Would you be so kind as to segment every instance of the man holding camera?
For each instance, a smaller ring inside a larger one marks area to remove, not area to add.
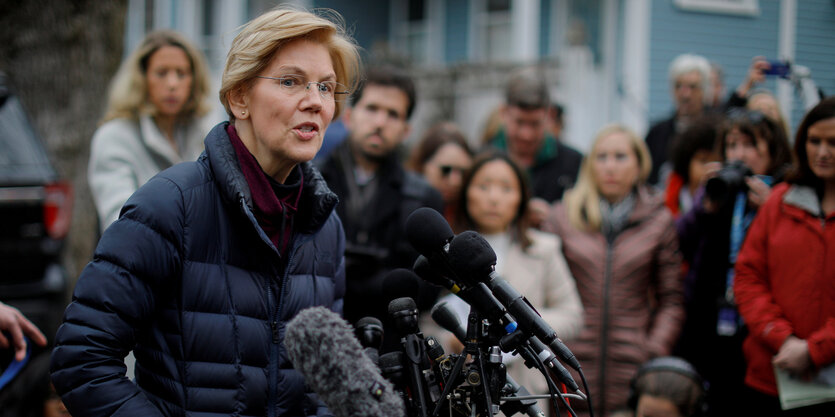
[[[443,212],[442,195],[419,176],[404,169],[399,158],[398,149],[410,131],[409,118],[414,110],[416,93],[413,80],[399,69],[387,67],[369,68],[362,85],[351,96],[352,107],[345,110],[343,121],[348,130],[348,139],[337,147],[320,168],[329,186],[340,197],[337,210],[346,234],[346,290],[344,310],[345,317],[351,324],[364,317],[373,316],[383,321],[385,331],[382,353],[397,349],[399,341],[388,317],[389,294],[383,294],[383,282],[388,272],[397,268],[411,268],[418,255],[405,236],[405,220],[415,209],[425,206]],[[438,291],[420,282],[421,293],[412,295],[422,311],[431,308]]]

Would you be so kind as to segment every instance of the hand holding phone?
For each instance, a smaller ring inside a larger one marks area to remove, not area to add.
[[[769,75],[776,76],[784,78],[788,78],[790,74],[791,70],[791,66],[789,62],[784,60],[768,60],[769,67],[763,71],[764,74]]]

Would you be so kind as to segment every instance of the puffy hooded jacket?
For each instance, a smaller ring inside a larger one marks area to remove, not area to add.
[[[659,195],[650,193],[648,188],[640,187],[635,205],[622,231],[611,240],[599,231],[578,230],[570,223],[564,205],[556,205],[545,226],[559,235],[563,243],[563,254],[574,277],[584,310],[584,327],[577,338],[568,344],[583,367],[592,396],[595,416],[607,416],[620,409],[627,407],[630,381],[641,364],[654,357],[669,355],[684,319],[683,286],[680,275],[681,256],[671,213],[665,207]]]
[[[283,344],[286,322],[306,307],[322,305],[341,313],[345,288],[344,267],[344,232],[334,209],[337,199],[310,163],[301,164],[304,182],[288,258],[283,260],[253,216],[251,194],[225,130],[227,123],[220,123],[205,138],[205,151],[196,162],[180,163],[154,177],[126,202],[119,220],[104,232],[90,264],[83,270],[56,338],[52,359],[52,377],[56,388],[73,415],[190,416],[303,416],[328,414],[322,403],[305,386],[302,375],[293,369]],[[136,382],[126,379],[123,358],[133,348],[136,358]]]

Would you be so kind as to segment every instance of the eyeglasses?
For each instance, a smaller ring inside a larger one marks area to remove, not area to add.
[[[459,174],[463,175],[466,170],[466,168],[452,166],[450,165],[440,165],[439,167],[442,177],[448,177],[454,171],[458,172]]]
[[[293,96],[303,91],[306,93],[312,84],[315,84],[319,93],[323,100],[339,102],[343,101],[348,97],[349,93],[346,86],[335,81],[323,81],[319,82],[313,81],[306,81],[302,76],[296,75],[286,75],[281,77],[259,76],[255,78],[260,78],[274,80],[278,81],[280,86],[290,95]]]

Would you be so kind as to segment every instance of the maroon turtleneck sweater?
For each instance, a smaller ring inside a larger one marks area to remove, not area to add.
[[[253,212],[259,224],[275,246],[282,259],[286,259],[292,237],[294,216],[297,211],[303,185],[303,177],[301,168],[296,166],[282,185],[264,172],[259,163],[242,142],[233,124],[229,124],[226,129],[237,155],[238,160],[245,178],[250,188],[252,198]]]

